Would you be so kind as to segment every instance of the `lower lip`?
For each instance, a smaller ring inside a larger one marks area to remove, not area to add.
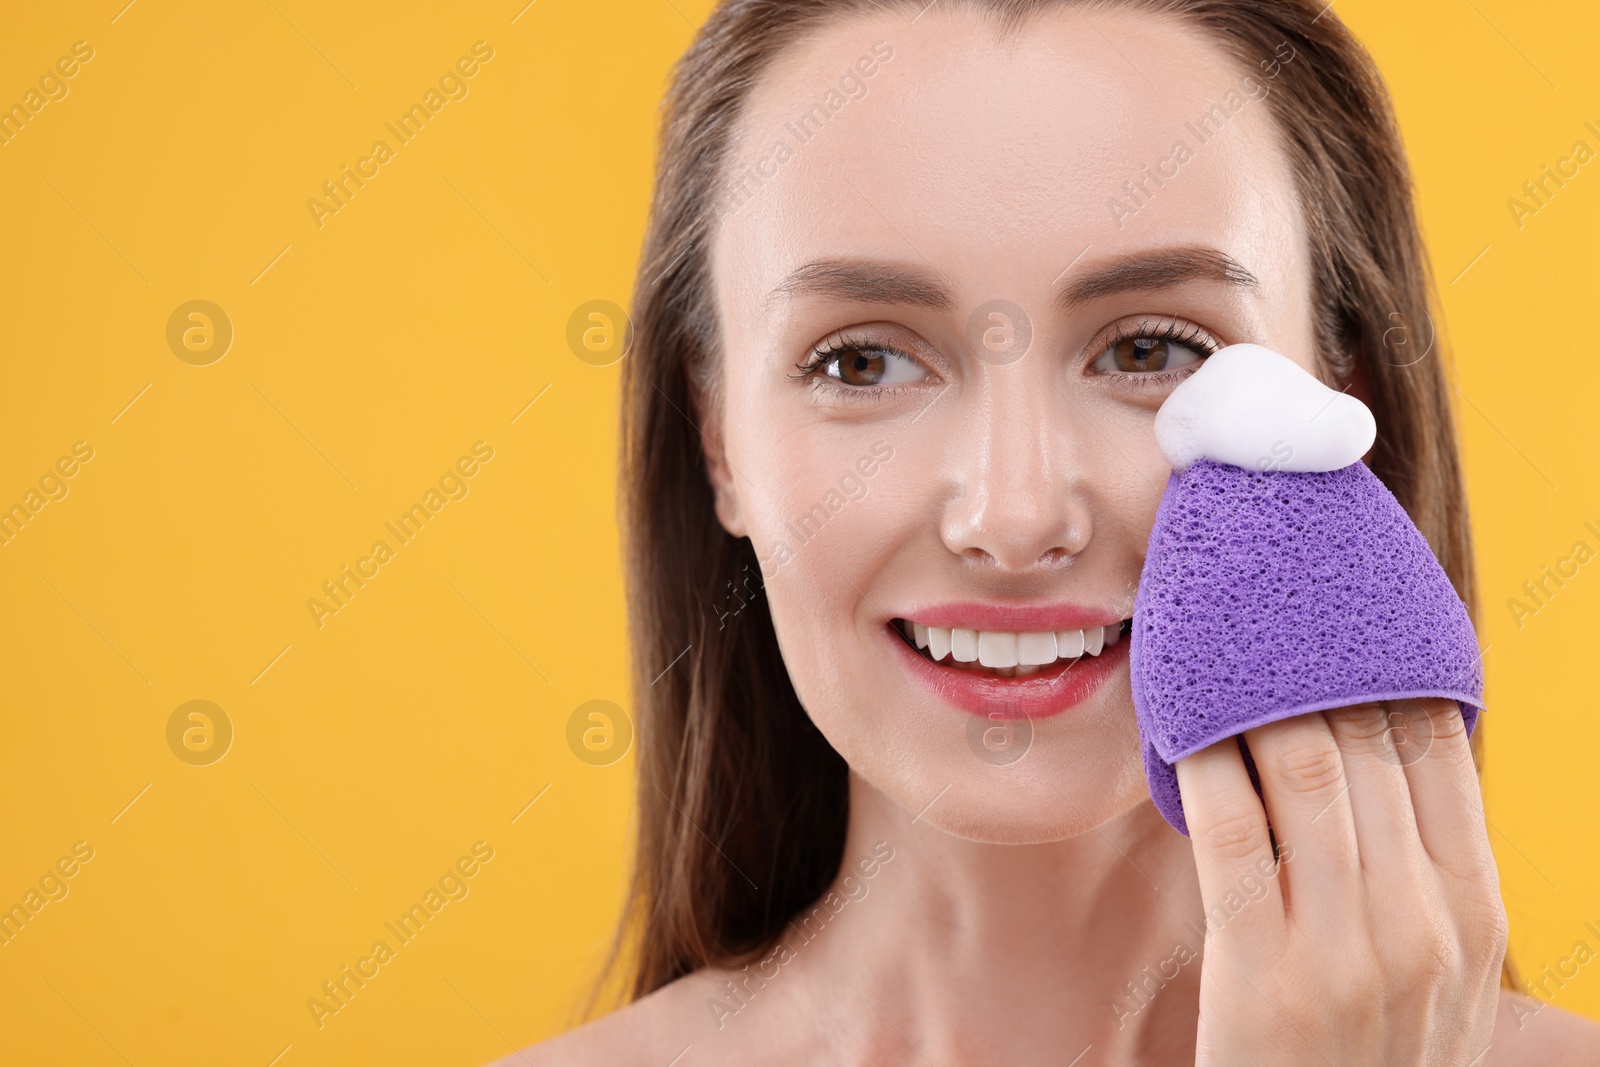
[[[1053,665],[1028,676],[1007,678],[979,671],[937,665],[915,650],[888,625],[884,627],[885,638],[893,645],[893,654],[903,663],[913,679],[942,701],[976,715],[995,718],[1043,718],[1057,715],[1090,698],[1126,660],[1129,643],[1125,638],[1096,656],[1084,656],[1065,665]]]

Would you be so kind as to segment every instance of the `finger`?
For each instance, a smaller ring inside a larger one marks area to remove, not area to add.
[[[1475,879],[1494,862],[1487,838],[1481,791],[1460,707],[1455,701],[1441,698],[1427,698],[1392,702],[1401,711],[1415,756],[1404,765],[1421,843],[1435,864],[1460,878]]]
[[[1419,838],[1409,782],[1402,762],[1415,756],[1418,748],[1409,742],[1405,716],[1399,707],[1378,701],[1330,710],[1323,713],[1340,751],[1347,780],[1360,864],[1368,880],[1395,891],[1415,891],[1429,860]]]
[[[1347,779],[1339,747],[1322,712],[1312,712],[1254,727],[1244,734],[1260,776],[1267,810],[1282,847],[1292,848],[1293,862],[1278,879],[1284,882],[1292,911],[1304,914],[1315,925],[1330,928],[1346,926],[1349,907],[1359,906],[1363,898],[1359,854]]]
[[[1177,762],[1176,769],[1185,817],[1190,833],[1203,898],[1209,910],[1215,903],[1227,903],[1229,893],[1239,895],[1241,886],[1253,886],[1262,879],[1274,884],[1275,861],[1265,811],[1247,773],[1237,737],[1229,737]],[[1267,932],[1282,929],[1283,900],[1276,891],[1240,910],[1234,921],[1243,929],[1254,929],[1261,948],[1268,948]]]

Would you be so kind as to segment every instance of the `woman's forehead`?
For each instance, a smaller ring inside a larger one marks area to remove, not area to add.
[[[763,294],[797,265],[840,255],[915,255],[948,273],[952,265],[989,255],[987,285],[1007,284],[993,272],[1014,273],[1019,287],[1090,246],[1104,253],[1172,244],[1222,249],[1260,276],[1303,281],[1305,250],[1295,188],[1266,97],[1285,90],[1276,78],[1292,48],[1251,63],[1233,59],[1201,31],[1177,20],[1112,9],[1086,15],[1071,7],[1042,15],[1004,43],[970,11],[934,9],[919,17],[882,13],[828,26],[786,50],[752,89],[717,199],[713,257],[747,306],[752,288]]]

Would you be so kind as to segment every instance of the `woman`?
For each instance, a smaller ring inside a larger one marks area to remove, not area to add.
[[[526,1054],[535,1063],[1600,1063],[1600,1026],[1512,993],[1504,919],[1470,748],[1454,705],[1369,706],[1301,716],[1246,732],[1266,797],[1264,812],[1232,740],[1177,765],[1192,839],[1172,832],[1151,804],[1141,766],[1123,635],[1166,471],[1150,427],[1161,400],[1217,347],[1247,340],[1278,350],[1373,408],[1380,431],[1368,461],[1422,529],[1464,601],[1474,600],[1467,518],[1440,354],[1423,354],[1429,293],[1404,160],[1380,80],[1328,4],[1279,0],[1009,0],[929,5],[878,0],[728,0],[680,63],[665,114],[657,190],[634,302],[636,341],[626,367],[624,478],[640,755],[639,838],[626,961],[633,1004]],[[1013,668],[937,663],[920,644],[928,628],[1066,633],[1053,664]],[[1422,759],[1397,758],[1396,738],[1431,738]]]

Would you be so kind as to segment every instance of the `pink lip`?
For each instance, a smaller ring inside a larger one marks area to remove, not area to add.
[[[925,605],[902,612],[899,617],[924,625],[951,628],[959,627],[983,630],[1024,633],[1040,633],[1118,624],[1123,617],[1101,608],[1065,603],[1014,606],[980,602],[946,602]]]
[[[882,627],[883,638],[891,644],[891,652],[915,680],[939,700],[973,714],[988,717],[1013,718],[1043,718],[1059,714],[1091,697],[1126,660],[1130,640],[1123,639],[1097,656],[1085,656],[1062,665],[1053,665],[1029,676],[1008,678],[977,671],[941,666],[919,654],[896,631],[892,622]],[[1053,627],[1038,624],[1037,629],[1014,628],[1023,632],[1042,632]]]

